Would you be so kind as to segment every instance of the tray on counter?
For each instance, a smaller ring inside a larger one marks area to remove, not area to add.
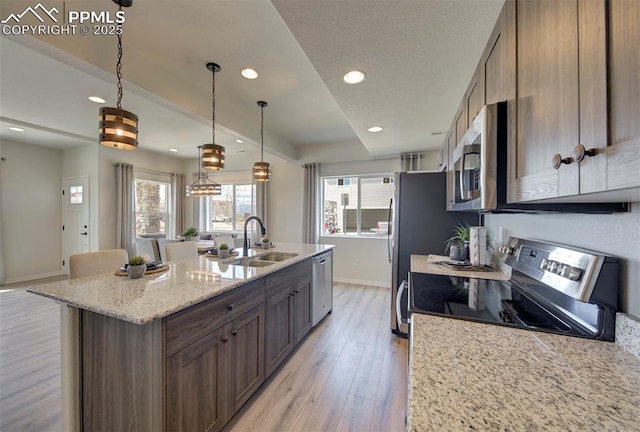
[[[168,270],[169,266],[167,264],[163,264],[160,266],[152,269],[148,269],[145,273],[145,275],[160,273]],[[127,270],[120,269],[117,270],[113,273],[117,276],[128,276]]]

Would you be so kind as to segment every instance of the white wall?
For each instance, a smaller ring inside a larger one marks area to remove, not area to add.
[[[96,143],[84,145],[63,150],[62,155],[62,178],[87,175],[89,178],[89,187],[90,191],[89,198],[89,247],[90,251],[98,251],[99,233],[98,229],[99,225],[98,213],[99,205],[99,171],[98,167],[99,155],[99,145],[96,141]]]
[[[99,208],[98,212],[99,226],[99,249],[104,250],[116,248],[116,207],[114,163],[131,163],[135,169],[143,169],[169,173],[183,173],[183,160],[179,158],[154,152],[147,151],[142,148],[130,151],[126,150],[118,150],[100,146],[99,151]],[[185,182],[189,181],[185,175]]]
[[[520,237],[540,239],[573,245],[598,251],[621,258],[623,263],[621,275],[622,291],[622,307],[624,311],[640,318],[640,203],[632,203],[632,212],[623,214],[601,215],[552,214],[548,215],[514,215],[506,214],[486,215],[485,224],[490,231],[493,239],[498,240],[499,227],[503,227],[506,231],[505,236],[511,235]]]
[[[5,284],[62,274],[61,241],[61,189],[62,151],[7,140],[3,140],[0,147],[1,156],[7,159],[1,162],[0,183],[2,202],[0,221],[2,225],[2,245],[4,256]]]

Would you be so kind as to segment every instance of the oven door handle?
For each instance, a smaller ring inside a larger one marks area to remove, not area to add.
[[[396,297],[396,317],[399,329],[401,324],[407,324],[407,319],[402,317],[401,302],[403,291],[407,290],[407,282],[405,279],[400,285],[397,292]],[[408,310],[407,313],[408,316]]]

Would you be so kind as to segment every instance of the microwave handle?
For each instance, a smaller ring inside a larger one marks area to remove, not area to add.
[[[466,153],[463,148],[463,151],[461,157],[461,165],[459,177],[460,183],[460,190],[461,200],[465,201],[466,192],[464,182],[464,172]]]

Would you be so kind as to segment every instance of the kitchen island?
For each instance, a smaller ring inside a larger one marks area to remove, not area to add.
[[[168,271],[133,280],[111,273],[37,286],[28,290],[63,303],[62,323],[63,381],[63,427],[68,430],[220,430],[284,359],[311,328],[311,258],[332,249],[333,245],[279,244],[270,250],[251,250],[247,262],[233,258],[218,261],[204,255],[168,263]],[[270,253],[272,261],[263,260],[259,255]]]

